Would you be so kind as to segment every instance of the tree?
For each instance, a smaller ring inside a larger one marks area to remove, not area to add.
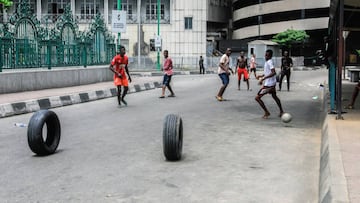
[[[4,5],[3,10],[3,15],[4,17],[3,16],[5,23],[7,20],[7,9],[13,5],[13,1],[7,0],[0,0],[0,4]]]
[[[279,33],[274,36],[272,41],[277,43],[288,48],[290,51],[293,44],[301,44],[305,42],[309,37],[305,31],[301,30],[299,30],[287,29],[286,31]]]
[[[0,0],[0,4],[3,4],[5,8],[6,7],[11,7],[13,3],[13,1],[7,0]]]

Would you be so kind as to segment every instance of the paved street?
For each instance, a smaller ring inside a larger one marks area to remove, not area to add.
[[[317,202],[318,194],[321,123],[321,91],[318,84],[326,80],[327,74],[326,70],[292,72],[291,91],[278,92],[285,111],[293,114],[293,121],[289,124],[285,124],[280,121],[278,108],[270,96],[265,96],[264,101],[272,114],[268,120],[261,119],[263,113],[254,98],[259,88],[252,74],[251,85],[252,91],[246,91],[246,85],[242,81],[242,90],[238,92],[235,75],[231,77],[231,83],[224,96],[228,100],[223,102],[216,101],[215,96],[220,86],[220,80],[216,74],[207,75],[173,76],[173,88],[177,97],[171,98],[159,99],[161,90],[157,89],[127,95],[128,107],[118,108],[116,98],[105,99],[87,103],[52,109],[59,116],[62,127],[62,135],[57,154],[45,157],[34,156],[27,145],[26,128],[13,127],[15,122],[27,123],[32,114],[28,114],[0,119],[0,183],[0,202],[7,202]],[[184,135],[183,158],[180,162],[166,162],[162,152],[162,127],[164,117],[170,113],[180,114],[184,123]]]

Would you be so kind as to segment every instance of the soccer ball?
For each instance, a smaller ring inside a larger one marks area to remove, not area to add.
[[[291,114],[289,113],[283,113],[283,115],[281,117],[282,122],[287,123],[291,122],[292,118]]]

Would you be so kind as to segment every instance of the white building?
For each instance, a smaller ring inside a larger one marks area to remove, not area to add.
[[[170,56],[177,56],[197,58],[201,55],[207,56],[207,40],[216,44],[216,40],[226,39],[227,35],[222,33],[227,32],[229,20],[231,17],[230,8],[231,4],[229,0],[159,0],[160,4],[160,24],[159,28],[163,43],[162,50],[168,49]],[[150,41],[155,38],[158,32],[157,9],[158,0],[121,0],[122,10],[127,11],[127,24],[126,33],[121,33],[121,44],[126,47],[129,56],[133,56],[138,55],[138,46],[137,42],[140,41],[141,52],[141,56],[156,57],[157,51],[151,51]],[[42,23],[48,22],[49,26],[56,21],[57,17],[63,13],[66,5],[70,4],[72,11],[78,22],[80,30],[85,30],[89,28],[89,24],[98,12],[102,14],[110,31],[111,29],[111,22],[112,10],[117,10],[117,0],[25,0],[30,4],[33,11]],[[11,15],[15,10],[20,0],[15,0],[13,5],[8,11],[6,16],[2,8],[0,8],[0,21],[5,22],[7,17]],[[117,32],[113,35],[117,38]],[[208,31],[210,37],[207,38]]]

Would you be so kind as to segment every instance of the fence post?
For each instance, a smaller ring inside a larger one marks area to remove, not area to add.
[[[4,55],[5,54],[2,54],[3,47],[2,46],[2,41],[0,38],[0,72],[2,72],[3,62],[2,63],[3,59],[2,59]]]
[[[47,56],[48,70],[51,70],[51,46],[49,38],[47,41]]]
[[[84,64],[83,65],[85,69],[87,66],[87,55],[86,51],[87,53],[87,48],[85,42],[83,45],[83,52],[82,56]]]

